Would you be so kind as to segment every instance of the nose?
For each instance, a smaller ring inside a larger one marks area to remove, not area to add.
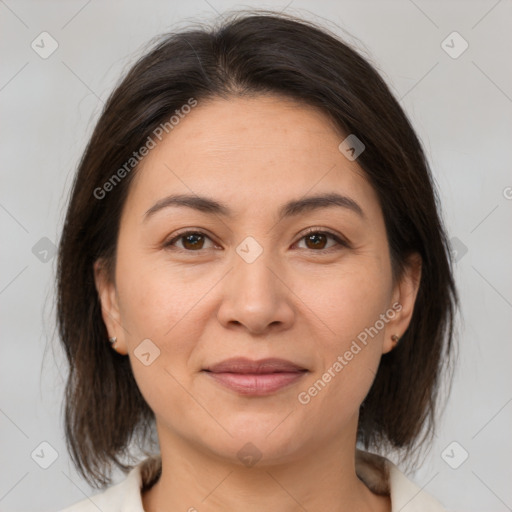
[[[290,289],[283,272],[270,257],[265,250],[254,262],[248,263],[236,255],[234,262],[234,267],[223,280],[222,299],[217,315],[219,321],[227,328],[231,329],[235,326],[241,326],[254,335],[262,335],[287,329],[293,324],[295,313],[293,305],[293,293]]]

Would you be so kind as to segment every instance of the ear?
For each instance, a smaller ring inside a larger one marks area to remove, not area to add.
[[[385,331],[385,338],[383,344],[383,354],[391,351],[396,345],[392,338],[394,336],[401,338],[409,326],[413,313],[421,277],[422,259],[418,253],[413,253],[407,258],[403,272],[401,277],[395,285],[393,291],[390,309],[395,312],[394,317],[388,321]]]
[[[97,259],[94,264],[94,274],[95,284],[101,306],[103,320],[105,324],[109,337],[116,337],[117,341],[114,345],[116,351],[121,354],[125,355],[128,353],[125,335],[127,333],[122,326],[116,287],[114,283],[107,274],[106,267],[102,259]],[[110,344],[108,339],[104,342]]]

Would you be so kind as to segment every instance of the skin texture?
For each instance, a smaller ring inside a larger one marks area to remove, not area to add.
[[[389,498],[373,494],[355,475],[354,463],[358,409],[370,388],[382,354],[393,349],[391,335],[401,336],[411,320],[421,267],[411,262],[400,282],[393,282],[387,237],[378,198],[356,162],[349,161],[337,148],[343,138],[320,111],[274,95],[201,102],[146,156],[133,181],[122,213],[114,283],[108,280],[99,261],[95,265],[96,283],[109,336],[117,336],[116,351],[129,356],[137,384],[156,417],[162,457],[162,478],[142,497],[145,511],[201,510],[292,511],[305,509],[309,511],[390,510]],[[266,397],[247,397],[222,387],[203,371],[205,367],[236,355],[256,359],[278,357],[295,362],[308,370],[299,381]],[[352,360],[306,405],[299,403],[298,394],[307,390],[347,350],[360,332],[373,325],[397,301],[402,307]],[[362,207],[364,218],[348,208],[328,207],[277,220],[278,208],[287,201],[334,191],[350,197]],[[165,208],[144,220],[144,213],[159,200],[171,194],[190,194],[210,197],[233,209],[232,219],[180,206]],[[235,250],[250,235],[264,250],[254,262],[248,264]],[[133,352],[148,337],[160,350],[160,355],[146,367]],[[207,236],[194,245],[182,238],[169,247],[163,246],[184,228],[204,231]],[[245,466],[236,454],[250,441],[262,458],[252,467]],[[347,248],[328,236],[308,244],[305,229],[329,230],[350,244]]]

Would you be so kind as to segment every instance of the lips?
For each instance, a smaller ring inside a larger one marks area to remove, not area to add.
[[[213,365],[205,370],[214,373],[226,373],[249,374],[263,374],[283,372],[294,372],[307,371],[298,365],[283,359],[271,358],[255,361],[245,358],[232,358]]]
[[[203,370],[207,375],[223,386],[243,395],[261,396],[273,393],[299,380],[308,370],[290,361],[274,358],[255,361],[245,358],[232,358],[213,365]]]

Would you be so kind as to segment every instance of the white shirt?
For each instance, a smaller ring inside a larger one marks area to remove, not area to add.
[[[389,460],[380,456],[356,449],[356,472],[359,478],[374,492],[378,494],[386,494],[391,497],[391,512],[447,512],[440,503],[410,480]],[[106,490],[60,511],[59,512],[112,512],[144,512],[141,495],[144,474],[144,482],[152,481],[156,477],[161,465],[160,456],[146,459],[133,468],[121,482],[110,487]]]

